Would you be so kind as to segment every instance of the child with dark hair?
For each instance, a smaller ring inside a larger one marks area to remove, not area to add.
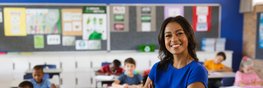
[[[24,81],[19,84],[19,88],[33,88],[33,84],[29,81]]]
[[[33,84],[34,88],[56,88],[56,87],[53,83],[52,85],[48,79],[44,79],[43,77],[44,75],[43,66],[41,65],[36,65],[33,69],[33,74],[32,72],[33,79],[32,79],[29,81]]]
[[[192,27],[188,21],[182,16],[178,16],[174,17],[170,17],[165,19],[162,24],[161,27],[158,37],[159,46],[159,57],[160,61],[154,64],[151,70],[145,83],[144,88],[150,88],[154,87],[159,88],[207,88],[207,83],[208,77],[206,69],[203,66],[199,64],[198,59],[196,53],[196,44],[195,40],[194,31]]]
[[[204,65],[209,72],[231,72],[232,70],[231,68],[226,66],[223,64],[221,63],[226,60],[226,56],[224,52],[219,52],[217,53],[215,58],[210,60],[206,60],[204,63]],[[222,79],[220,78],[212,78],[214,79],[209,79],[208,83],[208,87],[211,88],[218,88],[222,85],[221,82]]]
[[[133,88],[141,88],[142,86],[142,76],[140,74],[136,74],[134,71],[136,67],[136,63],[134,59],[132,58],[128,58],[124,61],[125,73],[121,75],[120,76],[117,80],[116,79],[112,85],[113,87],[117,87],[130,88],[130,87]]]
[[[204,64],[204,65],[209,72],[230,72],[233,70],[231,68],[226,66],[223,64],[221,63],[226,60],[226,56],[224,52],[218,52],[215,58],[210,60],[205,61]]]
[[[96,72],[96,74],[105,75],[119,75],[123,73],[123,69],[119,66],[121,66],[121,62],[118,60],[117,59],[113,60],[113,62],[111,64],[103,66],[101,69]]]

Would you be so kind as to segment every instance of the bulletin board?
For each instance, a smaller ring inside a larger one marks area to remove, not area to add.
[[[156,47],[157,50],[159,48],[158,39],[158,34],[160,30],[162,22],[164,21],[164,6],[166,5],[153,5],[151,6],[155,6],[155,18],[151,18],[154,19],[156,19],[156,22],[152,30],[156,30],[155,31],[145,32],[138,32],[137,30],[138,25],[136,23],[137,20],[136,19],[138,15],[137,14],[137,10],[136,12],[137,6],[135,5],[127,5],[129,9],[129,27],[128,32],[111,32],[110,35],[110,44],[111,50],[136,50],[140,44],[141,45],[154,44]],[[211,6],[212,10],[211,20],[211,30],[210,30],[207,32],[195,32],[195,34],[197,45],[197,50],[201,50],[201,40],[204,38],[217,38],[220,36],[219,21],[220,7],[219,5],[217,6]],[[193,6],[185,5],[187,6],[183,6],[184,10],[184,16],[192,25],[193,13]],[[174,6],[172,5],[167,5],[170,6]]]
[[[5,36],[4,31],[5,33],[4,26],[4,20],[1,24],[0,22],[0,51],[15,52],[23,52],[42,51],[96,51],[107,50],[107,40],[101,40],[101,48],[99,49],[91,49],[77,50],[75,45],[73,46],[63,46],[62,43],[62,36],[63,36],[62,32],[60,33],[41,34],[44,38],[44,48],[38,49],[37,50],[34,46],[34,35],[36,34],[28,34],[25,36]],[[71,9],[82,8],[82,10],[83,10],[85,6],[96,6],[94,5],[66,5],[54,4],[48,5],[34,4],[30,5],[22,4],[17,5],[11,4],[13,5],[2,5],[0,6],[2,14],[3,21],[5,18],[3,9],[7,7],[22,7],[28,9],[32,9],[30,8],[37,9],[59,9],[60,16],[61,18],[62,9]],[[60,44],[56,45],[48,45],[47,42],[47,36],[51,34],[55,34],[60,36]],[[82,40],[83,38],[83,37],[79,35],[75,35],[75,40]],[[99,6],[106,6],[104,5],[96,5]],[[72,32],[71,33],[72,35]]]
[[[114,27],[113,28],[114,23],[118,23],[120,20],[115,21],[111,18],[116,14],[112,14],[111,6],[119,6],[117,5],[113,5],[101,5],[103,6],[107,6],[109,13],[107,13],[107,17],[109,17],[108,30],[108,39],[104,40],[101,40],[101,50],[137,50],[139,45],[147,45],[151,44],[155,45],[157,50],[159,48],[158,39],[158,34],[160,30],[162,22],[164,21],[164,9],[166,5],[149,5],[151,4],[143,5],[136,5],[122,4],[125,8],[126,12],[121,16],[117,13],[119,19],[120,18],[125,17],[120,21],[126,26],[117,26],[125,31],[118,32],[120,31],[112,31]],[[75,46],[71,46],[53,45],[47,45],[46,36],[48,35],[44,34],[45,41],[45,47],[41,49],[34,49],[34,35],[21,36],[15,37],[17,36],[4,36],[4,25],[3,21],[0,25],[0,51],[8,51],[12,52],[13,51],[17,52],[24,51],[30,51],[28,52],[35,51],[78,51]],[[202,38],[218,38],[220,35],[220,21],[219,23],[220,15],[220,5],[211,5],[212,10],[211,19],[211,29],[207,32],[195,32],[196,41],[198,45],[197,46],[197,50],[200,50],[201,42]],[[0,5],[2,12],[4,7],[14,7],[37,8],[53,8],[57,9],[70,8],[83,8],[88,5],[59,5],[53,4],[55,5],[29,5],[31,6],[23,5]],[[143,13],[138,14],[138,10],[142,10],[139,7],[147,6],[153,7],[150,16],[150,21],[148,17],[142,19],[149,23],[143,25],[151,24],[150,29],[144,30],[139,29],[139,26],[142,28],[142,25],[137,24],[145,21],[138,21],[138,16],[142,17],[148,14]],[[183,5],[184,16],[192,25],[193,19],[193,5],[187,5]],[[81,36],[75,36],[76,40],[84,38]],[[178,6],[176,5],[170,4],[167,6]],[[83,50],[86,51],[95,51],[93,50]],[[61,37],[63,34],[58,35]]]

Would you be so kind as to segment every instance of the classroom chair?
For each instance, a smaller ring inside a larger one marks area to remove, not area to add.
[[[222,84],[222,86],[233,86],[235,78],[234,77],[232,78],[223,78],[221,82]]]
[[[23,78],[26,80],[27,79],[32,79],[33,78],[32,73],[29,73],[25,74]],[[49,74],[45,73],[43,77],[43,79],[49,79],[50,78]]]

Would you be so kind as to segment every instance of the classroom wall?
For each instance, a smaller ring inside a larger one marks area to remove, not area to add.
[[[212,4],[210,3],[219,4],[222,6],[221,21],[221,37],[223,37],[227,39],[226,46],[226,50],[230,50],[234,51],[233,56],[233,62],[232,66],[234,71],[236,71],[238,69],[242,54],[242,36],[243,30],[242,32],[243,26],[242,27],[243,19],[243,14],[240,14],[239,11],[239,6],[240,0],[1,0],[0,3],[93,3],[102,4],[119,3],[138,4],[169,4],[203,4],[207,3]]]
[[[256,52],[256,45],[257,29],[257,13],[259,12],[263,12],[263,5],[257,5],[256,7],[255,5],[253,12],[244,13],[244,26],[243,33],[244,31],[243,38],[243,55],[246,55],[250,57],[255,58]],[[258,74],[263,78],[263,69],[262,71],[263,65],[263,61],[261,57],[261,60],[257,59],[255,59],[255,68]]]

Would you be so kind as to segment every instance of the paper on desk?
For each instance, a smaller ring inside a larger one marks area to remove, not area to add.
[[[111,76],[104,75],[100,75],[95,77],[97,81],[98,80],[114,80],[115,76],[111,75]]]

